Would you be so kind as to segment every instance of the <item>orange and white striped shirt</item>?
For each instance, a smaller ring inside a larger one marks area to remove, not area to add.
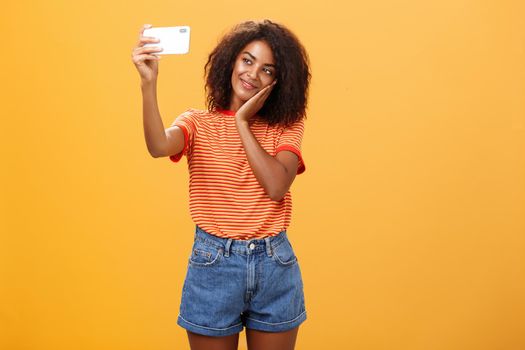
[[[169,157],[171,161],[178,162],[184,154],[187,158],[190,179],[189,186],[189,204],[191,217],[195,224],[207,232],[220,237],[246,240],[274,236],[288,227],[291,220],[292,200],[290,190],[279,202],[271,200],[257,180],[250,166],[235,123],[235,112],[222,110],[214,112],[189,109],[177,117],[171,125],[180,127],[184,134],[184,148],[180,153]],[[283,150],[291,151],[299,157],[298,174],[304,173],[305,167],[300,150],[304,129],[304,120],[301,120],[286,128],[278,125],[270,127],[264,120],[256,119],[250,128],[255,137],[263,149],[272,156]]]

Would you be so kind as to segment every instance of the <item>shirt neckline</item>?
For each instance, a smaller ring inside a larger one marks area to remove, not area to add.
[[[226,110],[218,108],[216,111],[217,112],[224,115],[236,117],[236,111],[228,110]],[[251,119],[250,124],[252,125],[256,123],[257,123],[260,118],[261,117],[257,114],[255,114]]]
[[[221,113],[226,115],[235,116],[235,111],[229,110],[217,109],[217,112]]]

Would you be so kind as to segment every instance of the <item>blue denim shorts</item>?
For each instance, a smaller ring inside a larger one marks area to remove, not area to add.
[[[183,288],[177,324],[189,331],[210,336],[226,336],[241,332],[243,327],[270,332],[283,332],[296,327],[306,320],[306,313],[302,278],[297,258],[287,237],[286,230],[275,236],[259,239],[237,240],[218,237],[208,233],[197,226],[192,247]]]

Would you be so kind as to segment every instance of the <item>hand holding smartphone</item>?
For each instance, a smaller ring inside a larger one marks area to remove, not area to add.
[[[155,53],[158,54],[185,54],[189,52],[190,36],[190,26],[177,26],[173,27],[156,27],[145,29],[142,36],[146,36],[158,38],[161,41],[157,43],[149,43],[144,45],[144,47],[155,46],[160,47],[164,50]]]

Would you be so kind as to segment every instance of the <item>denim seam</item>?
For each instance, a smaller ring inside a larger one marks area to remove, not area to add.
[[[221,244],[211,240],[205,238],[197,237],[196,239],[202,243],[206,245],[209,245],[218,248],[223,248],[223,244],[222,246]]]
[[[221,247],[213,260],[206,263],[197,262],[195,261],[190,258],[190,261],[191,265],[195,266],[208,267],[213,265],[217,262],[220,257],[222,251]]]
[[[202,243],[211,245],[217,248],[224,248],[224,244],[221,243],[211,239],[197,235],[196,239],[202,242]],[[272,248],[277,247],[281,244],[285,242],[286,238],[285,237],[286,233],[285,231],[284,235],[279,236],[277,235],[269,237],[270,239],[274,237],[276,237],[275,239],[270,242]],[[227,238],[218,238],[221,239],[227,240]],[[230,250],[234,250],[232,249],[230,248]],[[261,239],[264,240],[264,238]]]
[[[275,323],[266,322],[258,320],[248,317],[246,318],[253,321],[270,325],[277,325],[290,323],[295,321],[301,317],[302,315],[306,313],[306,310],[300,314],[300,315],[293,319],[289,321],[287,321]]]
[[[283,262],[279,257],[278,254],[273,254],[273,256],[275,256],[277,260],[277,262],[283,266],[290,266],[297,262],[298,260],[294,253],[294,255],[293,259],[287,262]]]
[[[221,331],[230,329],[236,327],[243,324],[242,323],[242,322],[226,328],[216,328],[201,326],[193,323],[186,320],[180,315],[179,316],[183,321],[188,323],[189,324],[193,325],[193,326],[205,329],[216,330]]]
[[[281,244],[285,242],[284,236],[283,238],[279,240],[276,243],[275,241],[270,243],[273,243],[271,244],[272,248],[276,248],[281,245]]]

